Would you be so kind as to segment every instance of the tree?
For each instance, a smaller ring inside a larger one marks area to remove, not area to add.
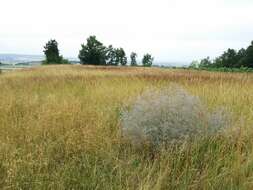
[[[211,61],[208,65],[208,67],[217,68],[223,67],[222,59],[221,56],[216,58],[215,58],[213,62],[211,64]]]
[[[212,65],[212,61],[211,63],[210,57],[209,57],[202,59],[200,62],[199,67],[201,68],[205,68],[213,66]]]
[[[45,63],[48,64],[54,63],[55,64],[59,64],[61,63],[63,59],[61,55],[60,57],[58,46],[58,44],[56,40],[51,40],[47,42],[45,47],[44,48],[44,53],[46,57]]]
[[[127,59],[126,54],[123,48],[119,48],[115,50],[116,52],[116,61],[117,65],[120,64],[123,66],[125,66],[127,63]]]
[[[243,60],[243,59],[246,55],[246,50],[243,48],[239,50],[237,54],[237,62],[235,66],[237,68],[239,68],[244,67],[242,60]]]
[[[154,59],[151,54],[145,54],[143,57],[142,62],[143,66],[147,67],[151,67],[153,63]]]
[[[104,65],[106,64],[107,56],[107,49],[101,42],[96,39],[96,36],[91,36],[87,39],[87,43],[86,45],[82,44],[81,47],[82,47],[79,53],[79,58],[81,62],[81,64],[85,64],[100,65]]]
[[[134,52],[132,52],[130,56],[131,61],[130,65],[131,63],[131,66],[137,66],[137,62],[136,57],[137,59],[137,54]]]
[[[243,48],[239,50],[237,54],[238,59],[237,57],[238,61],[239,60],[246,56],[246,50]]]
[[[242,66],[246,67],[253,68],[253,41],[252,41],[250,46],[248,47],[244,53],[245,53],[243,58],[241,58],[240,63]]]
[[[124,56],[121,62],[121,64],[122,66],[126,66],[127,64],[127,58],[128,57]]]
[[[238,56],[236,50],[232,49],[229,49],[223,53],[219,58],[218,60],[217,58],[214,64],[218,67],[236,68],[234,67],[236,67],[239,60],[238,61]],[[217,61],[219,62],[216,62]]]
[[[107,62],[107,65],[115,65],[115,66],[119,64],[119,61],[117,61],[117,56],[116,49],[112,47],[114,46],[110,45],[109,46],[107,49],[107,54],[106,58]]]
[[[209,57],[205,58],[206,59],[201,60],[199,67],[202,68],[222,68],[220,67],[229,68],[239,68],[244,67],[253,68],[253,41],[252,41],[250,46],[246,49],[243,48],[238,51],[238,52],[235,50],[230,48],[226,51],[223,54],[212,61],[211,61]]]
[[[194,69],[198,68],[199,66],[199,62],[195,60],[194,61],[193,60],[189,66],[189,68]]]

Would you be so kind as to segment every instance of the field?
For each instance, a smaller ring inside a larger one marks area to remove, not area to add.
[[[141,190],[166,189],[253,189],[253,73],[215,73],[204,71],[191,71],[150,68],[71,66],[43,66],[36,68],[16,71],[0,74],[0,189],[124,189],[137,189]],[[134,98],[150,88],[162,88],[174,84],[180,85],[191,94],[199,97],[211,110],[220,107],[226,107],[231,113],[233,117],[233,125],[226,133],[197,138],[190,142],[161,149],[155,153],[148,147],[137,148],[122,138],[121,132],[120,111],[122,107],[130,105]]]

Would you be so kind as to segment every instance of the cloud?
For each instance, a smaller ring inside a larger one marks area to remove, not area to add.
[[[240,48],[249,44],[252,39],[253,25],[253,18],[252,14],[253,2],[245,0],[238,1],[234,0],[165,0],[109,0],[105,1],[93,0],[42,0],[9,0],[1,2],[2,9],[0,13],[1,22],[0,41],[0,52],[9,53],[25,53],[40,54],[46,41],[51,38],[56,38],[59,42],[62,54],[66,56],[77,56],[80,46],[90,34],[98,35],[96,36],[107,45],[111,44],[123,47],[130,53],[130,51],[135,51],[141,54],[145,52],[152,52],[158,61],[189,61],[210,55],[215,57],[228,47],[235,48]]]

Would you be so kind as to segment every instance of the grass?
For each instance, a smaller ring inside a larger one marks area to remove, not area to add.
[[[253,73],[214,73],[203,71],[173,70],[166,70],[155,68],[136,68],[77,66],[64,65],[62,66],[48,66],[0,74],[0,189],[130,189],[146,190],[162,189],[253,189]],[[190,93],[198,97],[207,105],[210,110],[223,106],[230,110],[233,116],[233,130],[228,130],[225,134],[198,138],[186,143],[161,149],[155,153],[147,147],[137,149],[121,138],[120,109],[124,106],[128,105],[139,95],[149,88],[161,88],[176,83],[184,88]]]
[[[181,68],[183,69],[198,70],[203,70],[215,72],[229,72],[244,73],[248,73],[246,72],[250,73],[253,72],[253,69],[251,68],[243,67],[239,68],[235,68],[221,67],[214,68],[210,67],[206,67],[201,68]]]

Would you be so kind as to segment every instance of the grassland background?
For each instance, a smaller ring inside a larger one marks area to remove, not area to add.
[[[60,66],[47,66],[0,74],[0,189],[143,189],[253,189],[253,73],[214,73],[203,71],[189,71],[152,68]],[[197,96],[212,109],[223,106],[229,109],[233,116],[233,127],[223,135],[218,135],[205,138],[200,137],[192,142],[162,150],[154,156],[150,156],[150,150],[144,148],[137,150],[121,138],[119,117],[121,107],[130,104],[135,97],[149,88],[161,88],[173,84],[181,85],[192,94]]]

